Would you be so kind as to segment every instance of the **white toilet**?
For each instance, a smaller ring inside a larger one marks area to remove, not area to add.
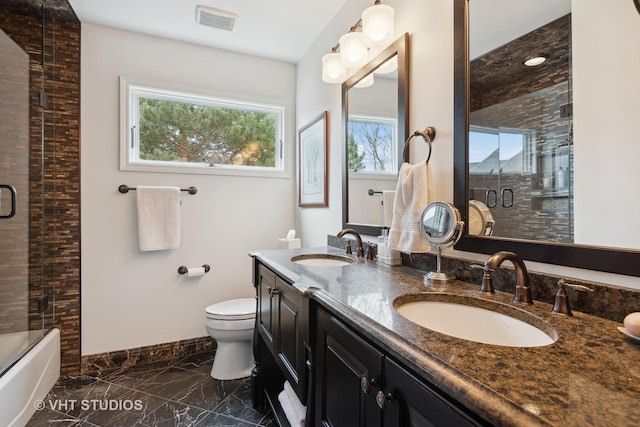
[[[252,342],[255,324],[256,302],[255,298],[241,298],[221,302],[206,307],[206,317],[205,324],[208,334],[218,342],[211,374],[214,379],[223,380],[237,379],[249,376],[254,365]]]

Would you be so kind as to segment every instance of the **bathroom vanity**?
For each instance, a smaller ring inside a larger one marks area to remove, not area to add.
[[[480,284],[457,281],[425,287],[422,272],[408,267],[393,267],[360,258],[345,265],[301,265],[290,260],[298,255],[344,257],[344,251],[330,247],[290,250],[267,250],[252,253],[254,280],[258,302],[255,342],[256,367],[253,373],[254,406],[271,405],[282,424],[287,424],[276,397],[286,380],[291,383],[301,401],[307,405],[307,425],[351,426],[356,425],[474,425],[640,425],[640,368],[640,344],[615,330],[619,323],[575,311],[572,317],[551,314],[552,305],[536,301],[527,306],[512,304],[513,294],[498,292],[487,296],[479,294]],[[478,304],[499,304],[510,305],[547,326],[556,340],[553,344],[529,348],[490,345],[454,337],[422,327],[399,314],[395,307],[407,300],[419,300],[431,295],[482,301]]]

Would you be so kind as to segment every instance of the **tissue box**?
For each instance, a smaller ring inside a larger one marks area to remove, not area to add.
[[[281,249],[292,249],[301,248],[301,242],[300,238],[296,238],[292,239],[280,238],[282,239],[278,239],[278,248]]]

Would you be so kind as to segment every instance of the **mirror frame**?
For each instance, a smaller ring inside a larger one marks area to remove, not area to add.
[[[470,236],[466,228],[458,243],[453,247],[457,250],[488,254],[506,250],[515,252],[524,260],[634,276],[640,276],[640,251],[636,251],[619,248],[594,246],[488,237]],[[470,64],[468,28],[469,24],[469,0],[454,0],[454,204],[460,212],[464,222],[468,224],[468,145]]]
[[[382,234],[383,225],[379,226],[353,223],[349,223],[348,190],[348,145],[347,141],[348,129],[348,91],[361,80],[393,56],[397,54],[398,67],[397,71],[398,77],[398,92],[397,101],[398,121],[397,125],[398,139],[398,167],[403,163],[402,155],[404,142],[408,138],[409,118],[409,34],[405,33],[382,51],[374,58],[358,70],[342,84],[342,114],[344,154],[345,154],[342,178],[342,228],[350,228],[362,235],[378,236]]]

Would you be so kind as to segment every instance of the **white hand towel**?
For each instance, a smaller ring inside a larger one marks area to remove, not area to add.
[[[296,419],[304,421],[306,417],[306,407],[300,401],[297,395],[288,381],[285,381],[284,390],[288,397],[294,409],[296,415]]]
[[[395,196],[395,190],[382,190],[383,216],[383,225],[389,227],[391,226],[393,215],[393,208]]]
[[[292,427],[304,427],[304,420],[297,417],[294,407],[290,400],[286,390],[284,390],[278,394],[278,400],[287,419]]]
[[[151,251],[179,248],[180,240],[180,187],[159,187],[137,186],[137,204],[138,238],[140,251]]]
[[[420,219],[423,211],[429,203],[432,185],[430,177],[430,167],[424,161],[414,165],[403,163],[400,170],[395,195],[393,211],[393,217],[389,233],[389,247],[404,253],[422,253],[429,252],[430,247],[420,234]]]

